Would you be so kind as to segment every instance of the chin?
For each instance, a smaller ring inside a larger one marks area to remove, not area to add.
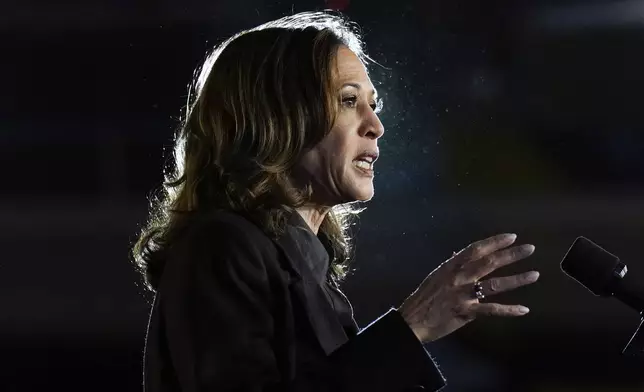
[[[363,202],[370,201],[375,194],[373,182],[372,180],[365,181],[361,180],[362,181],[348,182],[343,184],[343,186],[338,189],[342,192],[338,194],[339,198],[336,199],[338,204],[342,204],[354,202]]]
[[[374,191],[373,186],[369,186],[371,187],[364,187],[360,189],[356,189],[353,193],[353,200],[351,201],[359,201],[364,202],[369,201],[373,198],[374,194]]]
[[[347,192],[344,197],[341,198],[337,204],[343,204],[355,202],[366,202],[372,199],[374,195],[373,191],[369,192],[364,190],[355,190],[352,192]]]

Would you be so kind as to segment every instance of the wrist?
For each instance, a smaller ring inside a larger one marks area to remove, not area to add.
[[[409,316],[406,313],[402,305],[401,307],[397,308],[396,310],[401,316],[410,329],[421,343],[423,343],[429,340],[426,335],[426,333],[423,328],[419,328],[415,323],[411,321]]]

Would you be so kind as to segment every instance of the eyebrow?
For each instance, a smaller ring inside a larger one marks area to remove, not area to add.
[[[342,88],[349,86],[356,88],[357,90],[361,90],[361,85],[358,83],[349,82],[342,85]],[[371,95],[375,98],[379,97],[377,92],[375,89],[371,89],[370,92]]]

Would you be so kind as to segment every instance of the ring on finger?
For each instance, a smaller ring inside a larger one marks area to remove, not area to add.
[[[481,283],[482,282],[476,281],[473,285],[473,291],[472,295],[474,299],[481,300],[485,298],[485,294],[483,292],[483,287]]]

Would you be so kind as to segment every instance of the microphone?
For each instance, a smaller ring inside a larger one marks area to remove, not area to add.
[[[584,237],[578,237],[573,243],[561,262],[561,268],[568,275],[597,296],[608,297],[613,296],[625,304],[641,313],[644,311],[644,280],[639,280],[637,276],[627,268],[626,264],[621,262],[619,258],[588,239]]]
[[[629,271],[626,264],[620,261],[618,257],[605,250],[585,237],[578,237],[573,243],[561,262],[561,268],[568,275],[597,296],[608,297],[612,296],[639,312],[642,317],[639,326],[623,350],[621,354],[644,359],[644,280],[639,280],[633,273]]]

